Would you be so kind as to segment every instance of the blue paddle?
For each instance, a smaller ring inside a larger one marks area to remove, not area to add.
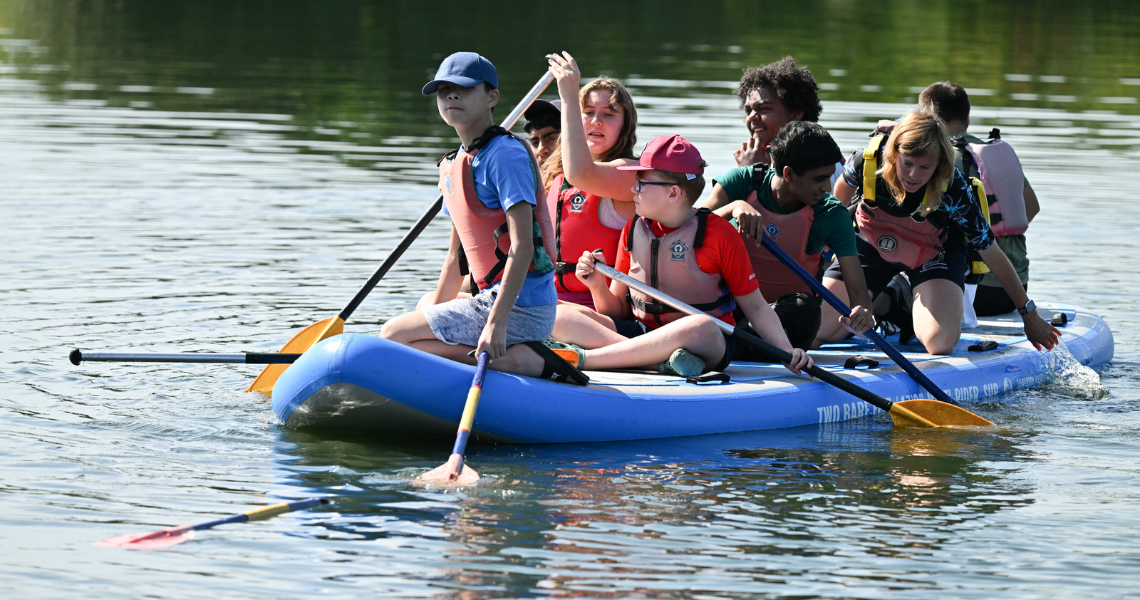
[[[193,538],[193,532],[212,528],[224,524],[239,523],[270,518],[277,515],[298,510],[302,510],[331,503],[329,498],[314,498],[300,501],[281,503],[256,509],[221,519],[193,525],[186,525],[140,534],[130,534],[92,543],[97,546],[122,547],[140,549],[154,549],[175,545]]]
[[[874,343],[921,386],[931,393],[934,398],[940,401],[955,405],[960,405],[951,398],[919,370],[875,330],[871,329],[862,334]],[[843,316],[849,315],[851,310],[831,292],[789,256],[764,233],[761,241],[762,245],[782,263],[792,271]]]
[[[413,484],[422,486],[431,485],[464,486],[474,485],[479,478],[478,473],[464,464],[464,452],[469,437],[480,398],[489,358],[485,351],[478,355],[476,369],[461,418],[452,454],[446,463],[421,475]]]

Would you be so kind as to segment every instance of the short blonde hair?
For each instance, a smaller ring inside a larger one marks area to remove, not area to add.
[[[927,184],[927,198],[919,214],[926,215],[938,208],[942,200],[942,189],[954,174],[954,153],[945,124],[936,114],[919,110],[911,112],[904,116],[896,126],[887,141],[884,149],[882,163],[876,173],[884,179],[897,204],[902,204],[906,196],[906,192],[898,176],[896,162],[899,154],[910,156],[934,156],[937,162],[935,170]]]

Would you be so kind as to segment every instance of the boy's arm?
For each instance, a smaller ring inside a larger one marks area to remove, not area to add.
[[[614,318],[630,318],[630,308],[625,298],[629,288],[617,280],[612,281],[610,287],[606,288],[604,276],[595,273],[594,264],[599,261],[606,265],[606,259],[603,252],[598,251],[593,253],[586,251],[580,258],[576,268],[576,276],[590,290],[596,312]]]
[[[850,303],[851,313],[846,316],[840,316],[841,323],[851,332],[860,335],[875,326],[875,322],[870,308],[872,299],[867,287],[860,259],[857,255],[837,257]]]
[[[431,299],[433,305],[449,301],[456,298],[463,282],[463,277],[460,273],[459,264],[459,250],[460,242],[457,230],[452,226],[448,253],[442,267],[435,292]]]
[[[533,237],[533,206],[526,202],[517,202],[505,211],[511,243],[498,294],[489,315],[488,321],[479,339],[476,354],[486,351],[491,361],[506,355],[506,332],[507,320],[525,280],[534,254]]]
[[[811,359],[803,349],[793,348],[775,312],[763,297],[761,291],[757,290],[735,299],[754,329],[763,340],[783,350],[792,354],[792,362],[785,366],[798,375],[802,369],[811,367],[813,363]]]
[[[855,189],[845,181],[843,177],[840,177],[836,182],[832,194],[844,205],[849,207],[852,203],[851,201],[854,194]]]
[[[724,210],[731,202],[727,192],[723,188],[720,183],[714,183],[709,196],[697,202],[694,208],[708,208],[718,215],[726,219],[730,218],[731,210]]]
[[[1026,207],[1027,221],[1031,223],[1033,219],[1040,211],[1040,206],[1039,201],[1031,185],[1026,181],[1024,185],[1023,194]]]

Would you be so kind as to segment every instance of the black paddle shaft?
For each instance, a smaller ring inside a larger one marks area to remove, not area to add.
[[[82,362],[142,362],[165,363],[226,363],[249,364],[292,364],[302,355],[295,353],[258,353],[224,354],[196,353],[163,354],[117,353],[99,353],[83,352],[75,348],[69,355],[70,362],[77,366]]]
[[[701,315],[705,313],[615,269],[602,263],[595,263],[595,269],[605,276],[621,282],[630,287],[655,298],[660,302],[667,304],[683,313],[691,315]],[[810,375],[871,404],[885,411],[890,411],[893,403],[819,367],[813,366],[805,371]],[[722,331],[731,334],[755,347],[764,354],[775,361],[786,364],[791,362],[792,355],[764,341],[758,337],[742,331],[719,319],[713,319]]]
[[[805,370],[811,376],[851,394],[885,411],[889,411],[893,403],[847,380],[821,368],[815,365]],[[733,333],[737,338],[753,346],[774,361],[782,363],[790,363],[792,358],[791,354],[762,340],[758,337],[742,331],[738,328],[734,328]]]
[[[352,299],[338,315],[342,321],[346,321],[380,281],[442,209],[444,198],[441,194],[405,235],[389,256],[363,285]]]

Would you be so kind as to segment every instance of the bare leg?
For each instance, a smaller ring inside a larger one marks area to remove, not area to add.
[[[675,350],[684,348],[703,359],[708,364],[715,364],[724,357],[725,343],[719,327],[711,317],[698,315],[685,317],[635,338],[629,339],[597,349],[585,351],[585,368],[592,369],[635,368],[640,367],[652,369],[661,362],[668,359]]]
[[[471,346],[447,344],[437,339],[431,329],[424,314],[418,310],[397,317],[387,322],[381,330],[381,337],[407,345],[419,350],[466,364],[476,364],[476,359],[467,355],[475,348]],[[489,368],[499,371],[534,377],[541,375],[544,365],[543,359],[526,345],[517,344],[507,348],[506,355],[489,363]]]
[[[595,349],[624,341],[628,339],[617,333],[616,328],[612,319],[584,306],[570,303],[558,303],[557,308],[557,315],[552,336],[561,342],[575,344],[586,349]]]
[[[916,338],[922,342],[929,354],[943,355],[951,353],[961,334],[961,322],[963,311],[963,291],[953,282],[943,279],[931,279],[913,288],[913,317]]]
[[[851,335],[839,320],[840,314],[826,302],[821,308],[821,324],[811,348],[819,348],[822,344],[840,341]],[[838,279],[825,277],[823,280],[824,286],[845,304],[850,304],[845,283]]]

